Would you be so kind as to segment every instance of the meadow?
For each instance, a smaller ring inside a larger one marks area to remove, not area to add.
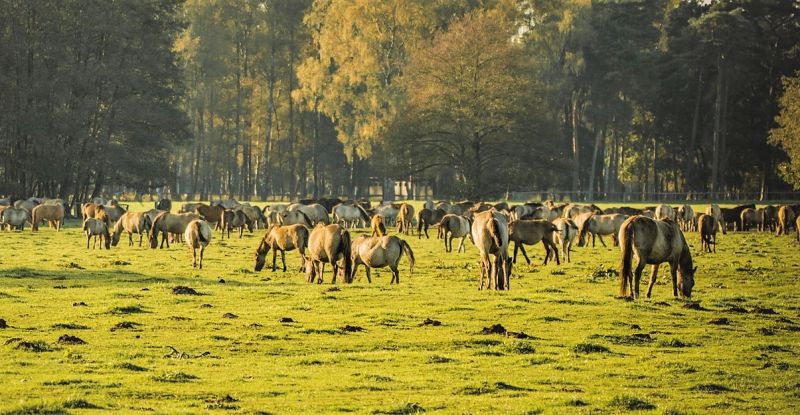
[[[0,233],[0,342],[0,414],[189,413],[268,414],[303,413],[360,413],[383,414],[440,413],[583,414],[625,413],[664,414],[797,413],[800,402],[800,253],[794,237],[747,231],[718,236],[717,254],[700,253],[698,234],[687,233],[698,270],[692,301],[674,300],[664,267],[651,300],[630,301],[617,298],[618,247],[574,248],[571,264],[542,266],[542,245],[527,248],[534,265],[516,264],[509,292],[478,292],[478,251],[468,241],[466,254],[445,253],[441,240],[407,236],[418,262],[411,275],[406,258],[401,263],[401,284],[390,287],[388,270],[373,272],[373,284],[368,284],[362,267],[353,285],[332,284],[329,266],[322,285],[305,283],[296,252],[287,253],[288,272],[253,271],[254,252],[264,230],[222,241],[216,231],[201,271],[190,268],[191,254],[183,244],[162,250],[127,245],[126,237],[112,250],[88,250],[76,219],[64,229]],[[133,205],[135,211],[151,206]]]

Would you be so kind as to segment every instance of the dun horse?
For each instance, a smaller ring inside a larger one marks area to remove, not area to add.
[[[709,253],[713,252],[716,253],[716,232],[717,232],[714,218],[705,214],[701,214],[698,223],[702,250]]]
[[[211,241],[212,237],[212,230],[210,226],[205,220],[195,219],[187,224],[184,234],[184,239],[188,247],[192,252],[193,259],[192,262],[192,267],[202,269],[202,265],[205,249]],[[200,249],[199,263],[197,257],[197,249]]]
[[[788,234],[790,225],[791,227],[795,221],[795,213],[791,207],[784,205],[779,208],[778,213],[777,220],[776,235],[783,235]]]
[[[369,237],[365,236],[361,236],[352,241],[351,247],[352,267],[350,278],[351,283],[354,279],[359,264],[365,264],[368,282],[371,283],[371,268],[378,268],[389,267],[392,273],[392,277],[390,284],[396,283],[399,284],[400,278],[398,265],[401,257],[404,254],[408,256],[410,261],[410,273],[413,273],[413,269],[415,262],[414,254],[407,242],[395,236]]]
[[[470,234],[470,221],[462,216],[451,214],[446,214],[441,220],[439,224],[439,233],[443,236],[446,252],[452,252],[452,242],[454,238],[461,238],[457,251],[459,253],[466,250],[464,244],[465,240]]]
[[[424,231],[426,238],[429,239],[428,231],[429,227],[441,222],[444,216],[448,214],[444,209],[435,209],[433,210],[425,208],[417,212],[417,230],[418,238],[421,238],[423,230]]]
[[[127,212],[121,216],[114,226],[111,241],[111,246],[117,246],[120,240],[123,230],[128,233],[129,239],[129,246],[133,246],[133,233],[139,234],[139,245],[141,248],[144,233],[149,231],[152,226],[152,221],[147,212]]]
[[[200,219],[200,215],[192,213],[173,214],[165,212],[156,217],[151,227],[150,242],[151,248],[155,249],[159,247],[158,240],[159,233],[163,233],[160,247],[163,248],[164,244],[169,248],[168,234],[173,234],[184,235],[188,225],[192,220]]]
[[[571,262],[571,258],[570,254],[572,245],[578,233],[578,228],[572,220],[560,217],[555,219],[552,223],[556,227],[556,231],[554,233],[554,242],[561,246],[564,261]]]
[[[560,266],[560,261],[557,247],[553,240],[553,232],[558,229],[550,222],[545,220],[535,219],[537,220],[521,220],[513,221],[508,225],[509,235],[509,241],[514,241],[514,249],[513,262],[516,263],[518,249],[521,249],[523,256],[526,260],[529,266],[531,262],[524,249],[524,244],[533,245],[541,241],[545,249],[544,266],[548,263],[552,251],[555,256],[556,261]]]
[[[381,215],[374,215],[371,220],[371,229],[372,233],[371,236],[385,236],[387,233],[386,228],[383,222],[383,219]]]
[[[399,212],[396,219],[397,227],[397,233],[403,233],[408,235],[409,231],[413,234],[412,220],[414,215],[414,210],[412,206],[407,203],[403,203],[400,207]]]
[[[617,246],[617,235],[621,226],[628,217],[621,214],[604,214],[600,215],[592,214],[589,218],[585,219],[579,227],[578,246],[583,247],[586,243],[585,238],[588,232],[592,234],[592,247],[595,247],[595,237],[599,237],[604,247],[606,246],[602,238],[603,235],[611,235],[613,245]]]
[[[472,239],[479,251],[481,262],[481,273],[479,285],[479,290],[483,289],[485,279],[487,289],[503,290],[509,289],[510,278],[512,270],[512,261],[508,256],[509,234],[506,218],[497,211],[492,210],[475,214],[471,228]]]
[[[669,263],[672,280],[673,295],[677,297],[679,293],[685,297],[690,297],[694,283],[694,277],[696,269],[693,265],[690,251],[685,239],[677,224],[672,221],[660,221],[640,216],[632,216],[624,222],[619,232],[619,239],[622,252],[622,259],[620,277],[620,296],[627,296],[628,286],[634,299],[639,297],[639,289],[642,272],[647,264],[653,265],[651,278],[648,286],[647,297],[650,297],[656,278],[659,265],[665,262]],[[635,271],[632,267],[632,259],[635,255],[638,261]]]
[[[38,231],[40,222],[44,220],[48,221],[50,227],[54,228],[58,231],[60,231],[64,218],[64,209],[62,205],[37,205],[31,212],[31,231]]]
[[[286,272],[286,259],[285,255],[287,251],[298,250],[301,257],[301,265],[300,270],[302,271],[305,264],[306,258],[305,252],[309,238],[309,229],[302,225],[296,224],[283,226],[273,225],[267,232],[265,236],[260,243],[255,256],[255,271],[261,271],[265,264],[267,255],[270,249],[273,249],[272,268],[273,273],[276,269],[276,262],[277,252],[280,250],[283,267],[283,271]]]
[[[101,239],[101,250],[104,244],[106,249],[110,249],[111,238],[109,232],[108,227],[104,221],[94,218],[88,218],[83,223],[82,229],[87,236],[87,242],[86,247],[89,248],[89,241],[94,238],[92,249],[95,249],[98,237]]]
[[[351,241],[349,232],[337,224],[326,225],[318,224],[309,235],[308,252],[305,265],[307,281],[312,283],[315,279],[320,285],[323,281],[324,263],[330,263],[333,268],[333,278],[331,282],[335,283],[337,276],[341,276],[343,281],[347,283],[353,282],[350,279],[352,272]],[[341,257],[344,265],[340,268],[338,262]]]

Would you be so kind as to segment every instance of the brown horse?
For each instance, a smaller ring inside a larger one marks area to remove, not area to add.
[[[397,228],[397,233],[403,233],[408,235],[409,231],[413,234],[412,220],[414,215],[414,208],[410,204],[406,203],[402,203],[399,209],[399,212],[396,220]]]
[[[351,246],[352,268],[350,278],[351,283],[354,279],[359,264],[365,264],[368,282],[371,283],[371,268],[376,268],[389,267],[392,273],[392,277],[390,284],[395,283],[399,284],[400,280],[398,267],[401,256],[406,253],[410,260],[410,273],[413,273],[413,268],[415,261],[413,252],[407,242],[395,236],[369,237],[363,235],[353,240]]]
[[[210,244],[212,237],[212,231],[210,226],[205,220],[196,219],[189,222],[184,233],[184,239],[187,245],[192,252],[193,257],[192,264],[193,268],[197,267],[202,270],[202,265],[205,248]],[[197,249],[200,249],[199,263],[197,259]]]
[[[776,235],[781,235],[788,234],[789,227],[792,226],[795,220],[795,213],[790,206],[782,205],[778,211],[777,222]]]
[[[481,275],[479,283],[479,290],[483,289],[485,279],[487,289],[504,290],[510,289],[510,278],[512,270],[512,260],[508,257],[509,231],[505,216],[493,210],[475,214],[471,228],[472,239],[479,251],[481,262]]]
[[[540,241],[544,244],[545,251],[544,266],[548,263],[552,250],[555,255],[556,262],[560,266],[560,261],[557,247],[553,240],[553,232],[558,229],[550,222],[545,220],[538,219],[534,220],[521,220],[513,221],[508,225],[509,235],[509,241],[514,241],[514,249],[513,262],[516,263],[518,249],[520,249],[529,266],[531,262],[524,249],[524,244],[533,245]]]
[[[44,220],[48,221],[50,227],[56,229],[56,231],[60,231],[62,225],[64,220],[64,209],[62,205],[37,205],[31,212],[31,231],[38,231],[39,223]]]
[[[378,237],[384,236],[387,234],[385,226],[383,222],[383,217],[380,215],[374,215],[371,220],[371,228],[372,232],[371,236],[380,236]]]
[[[200,215],[193,213],[188,213],[174,214],[166,212],[157,216],[153,223],[151,228],[150,241],[151,248],[155,249],[159,247],[158,240],[159,233],[162,233],[161,246],[162,249],[166,241],[167,248],[169,248],[168,234],[173,234],[184,235],[186,228],[190,222],[197,219],[201,219]]]
[[[433,210],[425,208],[417,212],[417,230],[418,238],[421,238],[423,230],[427,239],[429,239],[428,231],[429,227],[441,222],[443,217],[448,214],[444,209],[438,208]]]
[[[756,210],[752,208],[746,208],[741,211],[740,218],[740,228],[742,231],[746,231],[755,226],[759,230],[762,226],[761,221],[763,216]]]
[[[619,239],[622,252],[620,279],[620,295],[625,297],[629,286],[634,299],[639,298],[639,289],[642,272],[647,264],[653,265],[652,275],[648,286],[647,297],[650,297],[656,278],[660,263],[668,262],[670,266],[674,296],[681,294],[685,297],[690,297],[694,283],[694,277],[696,269],[693,265],[690,251],[683,234],[677,224],[671,220],[663,221],[651,219],[643,216],[632,216],[624,222],[619,232]],[[634,272],[632,268],[632,259],[635,254],[638,262]]]
[[[705,214],[701,214],[698,223],[702,250],[709,253],[713,252],[716,253],[716,238],[717,226],[715,226],[715,221],[713,217]]]
[[[116,223],[113,229],[111,240],[111,245],[116,247],[119,242],[123,230],[127,232],[129,237],[129,246],[133,246],[133,233],[139,234],[139,245],[141,248],[144,233],[148,231],[152,226],[152,221],[147,212],[126,212]]]
[[[261,271],[265,264],[267,254],[271,248],[273,251],[272,272],[276,271],[276,262],[277,252],[280,251],[283,265],[283,271],[286,272],[286,264],[285,255],[286,251],[298,250],[301,257],[301,265],[300,269],[302,272],[306,259],[305,252],[309,238],[309,231],[305,226],[297,224],[292,225],[280,226],[276,224],[269,229],[260,243],[255,255],[255,271]]]
[[[101,250],[104,244],[106,249],[110,249],[111,238],[109,234],[108,226],[102,220],[94,218],[88,218],[83,223],[82,228],[87,237],[87,242],[86,247],[89,248],[89,242],[94,236],[94,242],[91,249],[96,249],[97,238],[101,238]]]
[[[320,284],[323,282],[324,264],[329,262],[333,267],[333,278],[331,282],[335,283],[337,276],[341,276],[342,280],[347,283],[353,282],[349,279],[352,274],[351,240],[349,232],[338,224],[324,225],[320,222],[311,232],[309,236],[308,252],[305,263],[306,277],[309,283],[315,280]],[[343,261],[343,267],[338,266],[338,262],[341,257]]]
[[[221,225],[225,208],[219,205],[213,206],[206,205],[201,203],[194,207],[194,211],[204,220],[210,224],[214,224],[214,229],[221,229]]]

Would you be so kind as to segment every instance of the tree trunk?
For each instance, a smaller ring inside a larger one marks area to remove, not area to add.
[[[579,120],[578,110],[579,106],[578,99],[579,91],[574,91],[572,95],[571,112],[572,141],[573,159],[572,184],[572,190],[576,191],[580,190],[580,164],[579,151],[578,130]]]
[[[694,159],[700,115],[700,108],[702,99],[703,85],[703,71],[701,70],[698,76],[698,82],[694,108],[692,127],[687,158],[685,162],[685,167],[684,171],[685,175],[685,190],[690,191],[694,189]]]
[[[720,191],[718,179],[719,175],[719,151],[721,131],[722,104],[723,86],[723,74],[722,55],[719,51],[717,58],[717,77],[716,88],[715,111],[715,115],[712,148],[712,170],[711,185],[712,199],[717,197],[716,192]]]
[[[605,132],[605,127],[602,128],[598,128],[595,135],[595,140],[592,159],[591,168],[589,176],[589,183],[588,188],[587,197],[590,202],[594,200],[596,168],[597,168],[597,159],[600,146],[603,141],[604,136]]]

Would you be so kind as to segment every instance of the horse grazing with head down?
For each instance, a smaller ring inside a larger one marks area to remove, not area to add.
[[[418,238],[421,238],[423,230],[424,231],[426,238],[429,239],[428,231],[429,227],[441,222],[444,216],[448,214],[444,209],[432,209],[424,208],[417,212],[417,230]]]
[[[320,284],[323,282],[324,264],[329,262],[333,267],[333,283],[335,283],[337,276],[341,276],[343,281],[347,283],[352,282],[350,278],[352,274],[351,239],[349,232],[338,224],[324,225],[320,223],[309,234],[308,253],[305,264],[306,276],[309,283],[315,280]],[[343,267],[338,266],[338,262],[341,257],[343,261]]]
[[[412,221],[414,214],[414,208],[410,204],[406,203],[402,203],[399,209],[396,221],[398,233],[405,233],[407,236],[410,230],[413,235]]]
[[[716,237],[717,227],[714,218],[709,215],[701,214],[698,223],[702,250],[709,253],[713,252],[716,253]]]
[[[88,218],[83,222],[82,229],[87,236],[87,250],[89,247],[89,241],[94,238],[92,249],[95,249],[98,237],[101,239],[101,250],[104,244],[106,249],[110,249],[111,238],[109,232],[108,227],[104,221],[94,218]]]
[[[301,265],[300,270],[302,271],[306,259],[305,252],[309,238],[309,230],[304,226],[299,224],[280,226],[276,224],[269,229],[257,248],[255,259],[255,271],[261,271],[266,263],[266,256],[271,248],[273,250],[272,267],[273,273],[276,269],[276,264],[277,252],[280,251],[283,265],[283,271],[286,272],[286,264],[285,255],[286,251],[298,250],[301,257]]]
[[[670,220],[662,221],[640,216],[632,216],[624,222],[619,232],[619,240],[622,252],[620,279],[620,295],[625,297],[629,286],[634,299],[638,298],[641,276],[646,264],[653,265],[651,278],[648,286],[647,297],[650,297],[656,278],[659,265],[665,262],[669,263],[672,278],[673,296],[679,296],[690,297],[694,283],[694,277],[696,269],[693,264],[689,247],[677,223]],[[633,255],[637,257],[638,262],[635,271],[632,267]]]
[[[404,254],[408,256],[410,261],[410,273],[413,273],[413,268],[415,261],[413,252],[407,242],[395,236],[369,237],[362,235],[351,242],[351,255],[352,269],[349,278],[351,282],[354,280],[358,265],[365,264],[368,282],[371,283],[371,268],[378,268],[389,267],[392,273],[392,278],[389,284],[400,282],[398,265],[401,257]]]
[[[381,215],[374,215],[371,220],[371,229],[372,233],[371,236],[386,236],[387,232],[386,228],[383,222],[383,219]]]
[[[470,223],[468,219],[462,216],[453,214],[448,214],[443,217],[439,223],[439,232],[443,238],[446,252],[452,252],[452,242],[454,238],[461,238],[457,251],[458,253],[466,250],[464,243],[466,238],[470,236]]]
[[[139,234],[139,246],[142,246],[142,242],[144,233],[149,231],[152,226],[152,220],[150,215],[146,212],[132,212],[128,211],[120,217],[114,226],[111,241],[111,246],[117,246],[120,240],[121,235],[123,231],[127,232],[129,237],[129,246],[133,246],[133,233]]]

